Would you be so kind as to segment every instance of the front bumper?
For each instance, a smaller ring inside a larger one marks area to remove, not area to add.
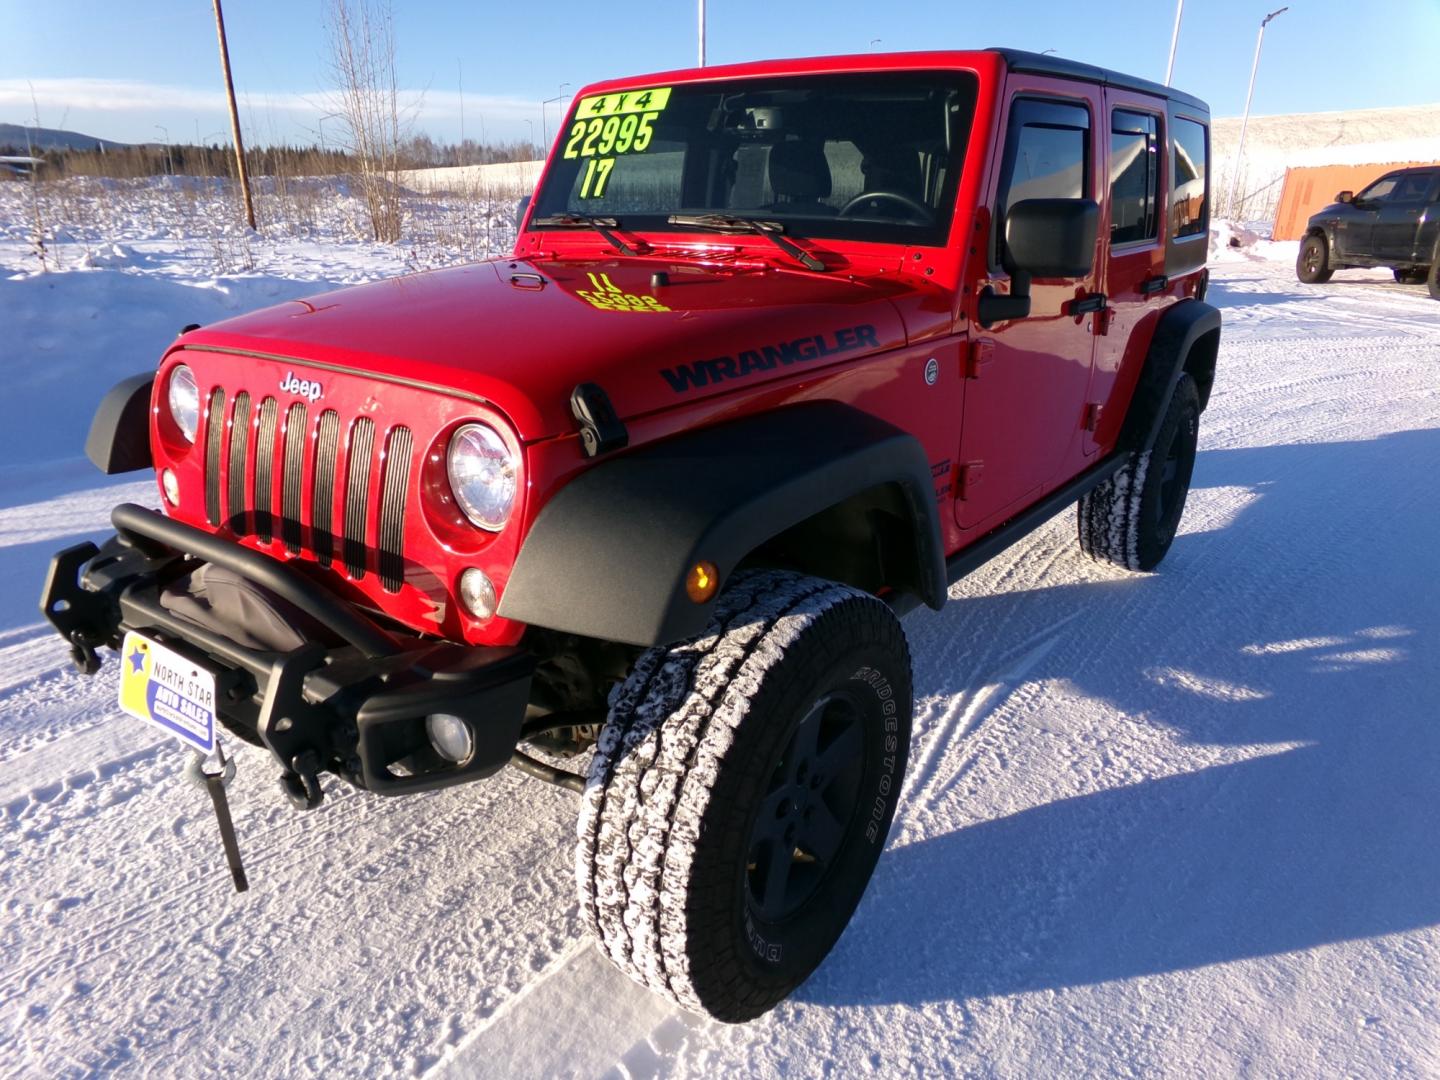
[[[321,801],[319,774],[327,771],[370,791],[389,796],[433,789],[490,776],[509,761],[519,740],[529,698],[535,659],[523,649],[467,646],[391,633],[292,567],[237,543],[128,503],[111,512],[116,534],[100,548],[89,542],[65,549],[53,557],[42,598],[41,613],[70,644],[77,668],[90,675],[100,668],[99,647],[118,649],[127,630],[155,639],[217,673],[217,715],[231,731],[270,750],[282,765],[282,784],[295,804],[311,808]],[[162,592],[207,562],[239,575],[323,629],[294,650],[279,652],[246,646],[163,605]],[[460,716],[469,725],[475,750],[462,764],[444,760],[430,747],[424,719],[435,712]]]

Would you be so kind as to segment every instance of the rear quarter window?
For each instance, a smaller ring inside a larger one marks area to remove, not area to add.
[[[1208,227],[1209,201],[1207,155],[1207,128],[1196,121],[1176,117],[1172,125],[1172,184],[1170,200],[1170,235],[1176,239],[1205,234]]]

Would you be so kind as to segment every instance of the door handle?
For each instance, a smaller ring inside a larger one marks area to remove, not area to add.
[[[1138,291],[1143,295],[1151,295],[1165,290],[1168,285],[1168,275],[1161,274],[1156,276],[1147,278],[1139,284]]]

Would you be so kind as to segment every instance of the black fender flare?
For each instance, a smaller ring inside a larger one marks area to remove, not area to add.
[[[92,420],[85,447],[86,456],[101,471],[110,475],[149,468],[153,464],[149,435],[149,416],[155,371],[130,376],[111,388],[101,401]]]
[[[703,632],[715,599],[697,605],[685,593],[687,572],[701,559],[717,566],[722,584],[745,557],[778,534],[860,493],[889,485],[898,487],[914,524],[916,580],[890,583],[897,592],[911,592],[938,610],[946,596],[942,541],[929,463],[915,437],[865,412],[837,402],[815,402],[703,428],[640,447],[595,465],[562,487],[541,510],[522,545],[498,609],[502,616],[551,630],[643,646],[672,643]]]
[[[1153,445],[1176,385],[1182,374],[1191,368],[1199,387],[1202,412],[1207,405],[1213,383],[1221,326],[1221,313],[1217,308],[1199,300],[1189,299],[1176,304],[1163,313],[1155,329],[1142,371],[1129,404],[1119,443],[1122,450],[1143,451]]]

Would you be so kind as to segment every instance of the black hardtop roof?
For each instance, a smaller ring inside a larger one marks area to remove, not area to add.
[[[1138,91],[1169,99],[1203,112],[1208,117],[1210,108],[1204,101],[1184,92],[1154,82],[1096,66],[1054,56],[1006,48],[994,48],[987,50],[1002,56],[1011,70],[1021,73],[1051,75]]]

